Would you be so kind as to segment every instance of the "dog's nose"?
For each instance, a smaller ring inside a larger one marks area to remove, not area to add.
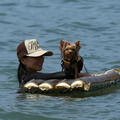
[[[72,52],[69,53],[72,54]]]

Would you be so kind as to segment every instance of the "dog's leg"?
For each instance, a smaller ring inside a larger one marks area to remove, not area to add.
[[[79,78],[78,77],[78,70],[77,65],[76,63],[74,69],[75,67],[75,79]]]

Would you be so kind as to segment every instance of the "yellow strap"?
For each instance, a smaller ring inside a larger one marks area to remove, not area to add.
[[[70,64],[70,62],[63,59],[62,59],[64,63]]]
[[[70,64],[70,62],[63,59],[62,59],[64,63]],[[79,55],[78,58],[76,59],[77,63],[81,58]]]

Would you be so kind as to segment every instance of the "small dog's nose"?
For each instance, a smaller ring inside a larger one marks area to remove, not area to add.
[[[72,52],[69,53],[72,54]]]

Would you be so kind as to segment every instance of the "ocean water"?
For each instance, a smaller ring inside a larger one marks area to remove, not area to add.
[[[60,71],[61,69],[60,63],[61,59],[59,47],[59,43],[61,39],[66,39],[73,43],[77,40],[81,40],[81,47],[80,54],[84,59],[85,65],[90,73],[95,73],[104,72],[110,69],[120,69],[120,4],[120,0],[52,0],[11,0],[1,0],[0,3],[0,82],[0,120],[95,120],[120,120],[120,89],[118,88],[111,89],[109,93],[105,94],[101,94],[82,97],[58,96],[52,96],[37,94],[27,94],[17,93],[19,87],[17,79],[17,68],[19,63],[16,56],[16,49],[19,43],[26,39],[38,39],[43,49],[51,50],[54,51],[54,55],[51,57],[46,57],[42,72],[51,72]],[[85,72],[84,68],[82,72]]]

